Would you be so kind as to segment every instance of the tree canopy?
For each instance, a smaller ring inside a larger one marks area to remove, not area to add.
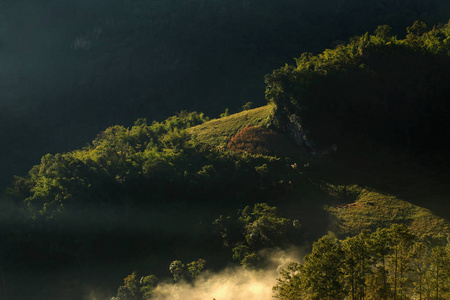
[[[432,151],[450,146],[448,119],[450,91],[446,83],[450,78],[450,23],[429,29],[425,23],[417,21],[412,26],[407,28],[408,35],[403,39],[391,34],[390,27],[385,25],[378,27],[373,34],[352,37],[348,43],[341,44],[332,49],[328,49],[317,55],[306,53],[296,60],[296,65],[287,65],[266,76],[266,98],[277,105],[275,119],[280,128],[297,133],[297,141],[316,152],[330,149],[333,144],[339,144],[343,149],[350,147],[352,142],[371,139],[395,146],[405,147],[412,152]]]

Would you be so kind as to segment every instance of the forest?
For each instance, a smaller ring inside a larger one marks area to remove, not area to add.
[[[347,137],[353,141],[363,134],[367,138],[379,140],[386,144],[405,147],[409,152],[425,152],[435,149],[448,149],[449,144],[445,114],[448,110],[449,88],[441,83],[447,81],[450,67],[449,58],[448,25],[428,29],[426,23],[417,21],[407,29],[408,34],[403,40],[391,35],[391,29],[388,25],[379,26],[372,35],[367,34],[352,38],[350,43],[326,50],[317,56],[305,52],[296,61],[296,66],[289,65],[275,71],[266,77],[267,88],[266,93],[268,100],[280,107],[276,117],[278,126],[287,127],[293,117],[299,119],[306,136],[311,135],[318,149],[333,145],[337,136],[341,145]]]
[[[450,130],[448,125],[450,88],[450,23],[447,18],[450,7],[445,1],[315,1],[175,1],[144,0],[132,1],[4,1],[0,3],[2,19],[0,61],[4,62],[2,113],[2,159],[0,207],[0,299],[166,300],[171,299],[305,299],[350,300],[361,299],[450,299],[450,214],[448,197]]]

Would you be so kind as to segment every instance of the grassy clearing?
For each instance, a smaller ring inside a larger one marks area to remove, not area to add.
[[[329,205],[328,210],[336,222],[337,231],[344,235],[355,234],[364,229],[374,230],[378,227],[384,227],[389,226],[393,223],[403,223],[407,225],[420,237],[444,238],[450,234],[450,214],[448,196],[448,183],[450,179],[449,173],[439,172],[438,168],[424,160],[408,154],[404,149],[396,149],[377,144],[365,144],[355,141],[352,149],[340,149],[329,158],[325,158],[314,162],[308,176],[318,182],[324,182],[328,183],[326,190],[334,198],[333,205]]]
[[[421,238],[446,239],[450,232],[450,226],[448,222],[441,218],[436,216],[429,210],[415,205],[388,194],[381,193],[375,190],[353,186],[328,186],[331,195],[346,201],[347,203],[327,208],[330,213],[336,218],[338,230],[340,234],[349,235],[357,234],[365,229],[373,231],[377,228],[388,227],[394,223],[402,223],[408,226]]]
[[[226,147],[231,137],[235,135],[243,128],[248,125],[266,127],[270,126],[272,119],[274,107],[270,105],[266,105],[261,107],[245,111],[221,118],[212,120],[203,124],[190,128],[186,131],[191,134],[194,141],[200,144],[215,147]]]

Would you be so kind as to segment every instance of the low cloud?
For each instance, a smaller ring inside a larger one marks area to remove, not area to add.
[[[294,261],[300,261],[301,249],[297,248],[293,248],[283,251],[275,251],[263,253],[268,264],[264,270],[254,271],[247,270],[242,267],[236,267],[228,268],[220,272],[205,272],[192,283],[163,283],[158,286],[151,300],[176,300],[180,299],[199,300],[246,300],[250,299],[269,300],[273,299],[272,287],[276,284],[276,280],[279,276],[279,269],[289,262]]]

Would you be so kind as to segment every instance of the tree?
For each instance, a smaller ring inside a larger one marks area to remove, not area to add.
[[[427,255],[429,255],[429,247],[423,242],[416,242],[413,246],[412,253],[413,251],[412,262],[412,266],[414,274],[414,284],[415,288],[414,292],[419,296],[419,300],[423,300],[424,290],[424,278],[428,265],[427,259]]]
[[[390,26],[386,25],[379,25],[375,31],[374,31],[376,38],[385,43],[389,41],[391,37],[391,32],[392,28]]]
[[[202,259],[198,259],[200,260],[190,262],[186,265],[181,262],[182,261],[177,260],[172,262],[169,267],[169,270],[172,274],[174,282],[184,281],[188,281],[189,282],[197,278],[206,265],[206,261]]]
[[[225,113],[220,114],[221,119],[222,118],[226,117],[230,115],[229,110],[227,107],[224,112]]]
[[[142,293],[139,286],[139,281],[137,278],[137,272],[133,271],[132,274],[128,275],[124,280],[124,285],[119,287],[117,294],[113,299],[116,300],[142,300]]]
[[[343,241],[341,245],[344,255],[343,265],[346,281],[347,288],[350,292],[352,300],[363,299],[366,297],[366,276],[371,270],[370,268],[373,262],[371,248],[369,244],[369,238],[367,233],[363,232],[358,235],[353,237],[350,237]]]
[[[290,220],[279,216],[278,208],[272,207],[265,203],[256,203],[252,208],[248,206],[243,209],[239,218],[239,222],[243,225],[243,233],[245,241],[240,241],[233,249],[233,259],[239,260],[242,265],[249,268],[258,266],[260,260],[257,254],[258,251],[267,248],[277,248],[284,244],[287,240],[287,235],[288,231],[294,228],[295,223],[297,227],[298,222],[293,222]]]
[[[419,299],[436,300],[450,299],[450,246],[436,246],[432,249],[430,244],[420,241],[404,224],[394,224],[389,228],[379,228],[371,234],[364,232],[339,242],[332,236],[324,236],[315,243],[311,253],[305,256],[305,264],[292,263],[280,271],[281,278],[277,279],[277,284],[273,289],[275,296],[281,299],[305,299],[312,300],[316,299],[381,300],[394,300]]]
[[[274,297],[285,300],[298,300],[307,299],[308,294],[305,288],[305,281],[303,273],[303,265],[295,262],[291,262],[284,268],[280,272],[281,278],[277,278],[277,284],[273,288],[274,293],[275,293]]]
[[[192,262],[187,264],[188,273],[191,280],[197,278],[205,267],[206,263],[207,262],[203,259],[200,259],[196,261],[192,261]]]
[[[390,252],[390,246],[389,238],[388,229],[379,229],[370,235],[370,247],[373,252],[373,256],[375,267],[372,271],[372,275],[371,273],[366,280],[368,291],[369,299],[380,299],[387,300],[390,294],[390,284],[388,280],[387,259]]]
[[[252,108],[253,108],[253,102],[246,102],[242,107],[243,112],[244,111],[249,110]]]
[[[343,265],[344,253],[337,242],[336,239],[330,236],[324,236],[313,244],[312,252],[305,257],[305,263],[303,269],[305,283],[304,285],[310,296],[314,300],[318,299],[335,300],[341,299],[346,296],[348,292],[345,287],[342,269]]]
[[[426,275],[427,278],[428,292],[430,296],[433,295],[433,299],[439,300],[444,299],[449,299],[450,295],[450,255],[449,246],[446,247],[442,246],[438,246],[432,249],[431,254],[429,259],[430,263],[430,266]]]
[[[141,292],[144,299],[150,298],[152,295],[158,284],[159,280],[159,278],[154,275],[151,275],[142,277],[141,278],[139,282],[140,286],[140,292]]]
[[[389,228],[388,233],[390,245],[390,257],[389,262],[390,272],[394,273],[390,277],[393,287],[393,299],[403,299],[404,295],[408,292],[408,278],[408,274],[411,270],[409,265],[413,255],[412,248],[415,236],[412,233],[405,225],[394,224]]]
[[[148,299],[153,293],[158,284],[159,280],[155,275],[151,275],[142,277],[138,280],[138,275],[136,271],[134,271],[124,279],[124,285],[119,287],[116,296],[110,300],[141,300]]]
[[[244,236],[247,243],[251,248],[260,249],[264,247],[275,247],[279,246],[286,241],[286,235],[289,229],[293,228],[293,222],[290,220],[279,216],[279,213],[277,207],[272,207],[265,203],[257,203],[251,208],[248,206],[244,208],[239,219],[244,225]]]
[[[177,282],[182,280],[186,280],[186,271],[185,266],[181,261],[177,260],[170,263],[169,270],[172,275],[174,281]]]

